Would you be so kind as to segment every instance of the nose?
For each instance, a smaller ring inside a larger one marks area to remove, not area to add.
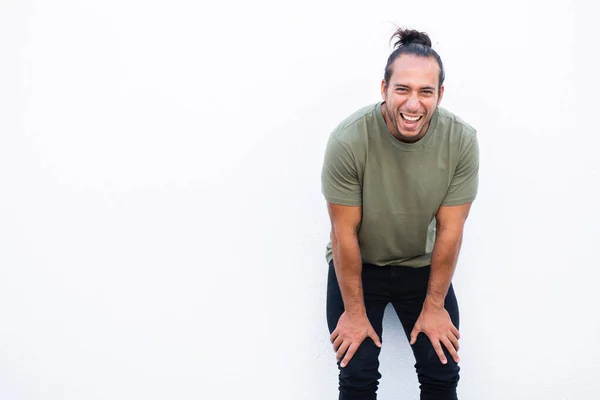
[[[411,94],[407,100],[406,102],[407,110],[412,113],[416,113],[419,109],[419,100],[417,95],[415,94]]]

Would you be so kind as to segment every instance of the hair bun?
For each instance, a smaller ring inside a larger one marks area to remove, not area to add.
[[[407,46],[411,44],[420,44],[431,48],[432,44],[430,38],[426,33],[413,30],[399,28],[393,35],[391,39],[398,38],[393,47]]]

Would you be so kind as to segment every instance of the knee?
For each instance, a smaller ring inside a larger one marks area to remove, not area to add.
[[[417,366],[417,373],[420,380],[422,379],[434,382],[458,384],[460,368],[457,364],[449,360],[448,364],[434,363],[427,365]]]
[[[424,337],[419,337],[417,345],[414,349],[417,360],[415,365],[420,384],[427,383],[442,386],[451,386],[456,387],[459,379],[460,368],[446,349],[443,349],[447,360],[447,364],[442,364],[436,352],[428,339]]]
[[[340,390],[342,393],[355,394],[361,393],[365,394],[370,393],[375,393],[377,389],[379,380],[381,376],[379,372],[379,363],[378,358],[380,350],[371,340],[367,339],[361,345],[356,353],[345,368],[340,367],[339,378]]]
[[[381,378],[378,368],[365,365],[359,365],[356,363],[351,362],[344,368],[340,368],[339,378],[340,390],[354,392],[358,391],[365,392],[375,392],[378,386],[379,379]]]
[[[457,364],[449,362],[449,363],[445,365],[440,363],[423,367],[417,369],[418,379],[421,386],[422,395],[422,399],[456,399],[456,390],[460,378],[459,373],[460,369]]]

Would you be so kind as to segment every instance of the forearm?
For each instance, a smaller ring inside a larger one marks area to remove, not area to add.
[[[437,234],[432,254],[431,269],[425,305],[428,306],[443,307],[445,298],[452,280],[459,254],[462,242],[462,233],[448,232],[441,230]]]
[[[362,314],[366,313],[364,303],[364,299],[362,283],[362,260],[357,235],[350,235],[340,237],[333,232],[331,236],[335,271],[341,292],[346,312],[352,314]]]

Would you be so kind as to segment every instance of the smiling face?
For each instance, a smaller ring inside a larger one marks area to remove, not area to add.
[[[398,140],[409,143],[413,143],[424,137],[432,117],[443,96],[444,86],[439,87],[439,80],[440,70],[437,61],[432,57],[421,57],[405,54],[398,57],[393,64],[393,72],[387,85],[384,79],[381,86],[382,96],[385,102],[382,107],[382,113],[389,130]]]

